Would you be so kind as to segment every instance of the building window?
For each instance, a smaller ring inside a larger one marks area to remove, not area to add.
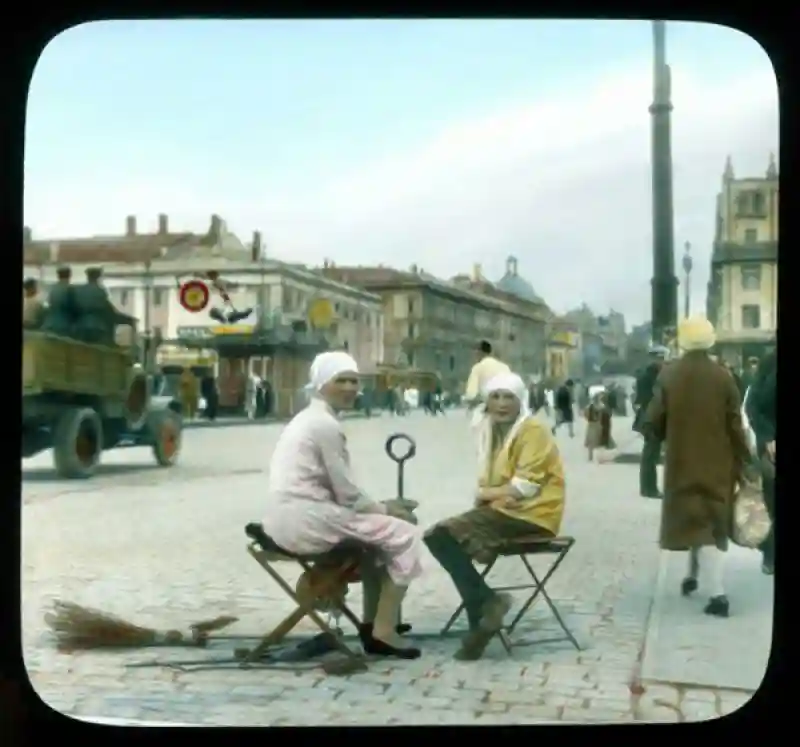
[[[408,338],[413,339],[416,335],[416,329],[415,324],[411,323],[409,323],[407,333],[408,331]]]
[[[408,299],[408,315],[411,316],[414,314],[414,300],[412,299]]]
[[[347,340],[345,340],[343,344],[343,348],[345,351],[349,351],[349,341]]]
[[[741,279],[742,289],[746,291],[757,291],[761,289],[762,269],[760,265],[756,265],[752,266],[743,266],[741,269]]]
[[[752,195],[752,203],[753,213],[757,215],[762,215],[764,212],[764,195],[760,192],[754,192]]]
[[[449,370],[452,371],[455,369],[455,356],[451,355],[449,357]]]
[[[159,288],[155,288],[153,292],[153,304],[156,306],[161,306],[163,301],[163,290]]]
[[[129,301],[129,294],[128,290],[122,289],[119,294],[120,304],[122,306],[127,306]]]
[[[753,244],[757,242],[758,238],[757,234],[757,230],[751,228],[749,229],[745,229],[744,236],[746,244]]]
[[[741,307],[742,325],[742,329],[760,329],[761,325],[760,314],[760,305],[744,305]]]

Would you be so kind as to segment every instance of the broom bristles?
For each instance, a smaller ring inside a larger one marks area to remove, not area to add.
[[[224,616],[194,624],[185,634],[177,630],[161,631],[131,623],[117,616],[56,599],[51,610],[45,614],[45,621],[55,636],[59,650],[124,647],[171,646],[204,646],[209,632],[225,627],[236,621],[234,617]]]

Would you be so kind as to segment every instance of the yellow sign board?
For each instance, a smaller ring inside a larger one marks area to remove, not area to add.
[[[572,347],[577,347],[577,334],[569,331],[557,331],[552,334],[551,339],[551,343],[560,344]]]
[[[313,327],[319,329],[325,329],[330,327],[334,319],[334,307],[330,300],[326,298],[317,298],[310,304],[307,315],[308,320]]]
[[[217,335],[252,334],[255,328],[254,325],[223,325],[219,326],[211,327],[211,334]]]

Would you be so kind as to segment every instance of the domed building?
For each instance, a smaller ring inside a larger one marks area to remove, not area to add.
[[[518,262],[517,258],[513,256],[508,256],[506,263],[506,271],[502,278],[495,284],[497,288],[505,292],[519,297],[526,300],[538,303],[544,303],[543,299],[536,293],[531,283],[519,275],[518,270]]]

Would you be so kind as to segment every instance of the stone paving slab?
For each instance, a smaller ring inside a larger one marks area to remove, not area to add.
[[[106,610],[143,625],[169,629],[226,613],[241,617],[226,633],[260,635],[272,628],[292,606],[245,550],[244,524],[264,515],[263,475],[279,426],[255,428],[200,429],[187,433],[182,471],[157,472],[164,479],[144,478],[134,467],[81,485],[26,480],[23,484],[23,642],[26,667],[34,687],[49,706],[76,717],[217,725],[414,724],[508,724],[558,721],[570,723],[701,720],[735,710],[743,703],[738,695],[649,683],[644,693],[630,691],[638,668],[660,560],[656,542],[660,505],[638,498],[636,468],[587,463],[580,426],[575,438],[557,436],[567,464],[568,501],[563,531],[578,541],[547,588],[584,647],[578,652],[567,642],[516,648],[510,658],[496,640],[479,663],[454,662],[457,639],[422,638],[423,658],[412,662],[373,661],[365,674],[327,678],[321,671],[225,670],[186,673],[166,668],[127,668],[129,664],[158,657],[195,658],[188,649],[57,654],[44,629],[42,615],[50,599],[61,598]],[[418,457],[407,467],[407,494],[421,503],[418,513],[422,526],[469,507],[474,488],[473,447],[464,412],[434,419],[415,413],[403,419],[354,420],[345,424],[356,470],[369,493],[378,499],[393,496],[396,474],[382,450],[385,437],[398,429],[411,433],[418,442]],[[419,632],[437,632],[458,604],[457,595],[445,573],[428,557],[425,575],[411,588],[403,613]],[[518,631],[521,638],[550,637],[555,629],[545,604],[537,603]],[[506,558],[492,571],[492,583],[508,586],[525,578],[519,563]],[[350,602],[359,610],[360,590],[354,586]],[[236,643],[219,641],[213,648],[230,651]]]
[[[760,573],[761,558],[760,553],[735,546],[730,546],[725,573],[725,589],[731,604],[731,616],[725,620],[703,615],[702,610],[708,599],[702,584],[702,567],[699,591],[687,599],[680,595],[680,584],[687,571],[687,554],[663,552],[650,625],[646,641],[642,677],[651,679],[704,687],[740,689],[755,692],[765,676],[772,643],[774,592],[773,578]]]

